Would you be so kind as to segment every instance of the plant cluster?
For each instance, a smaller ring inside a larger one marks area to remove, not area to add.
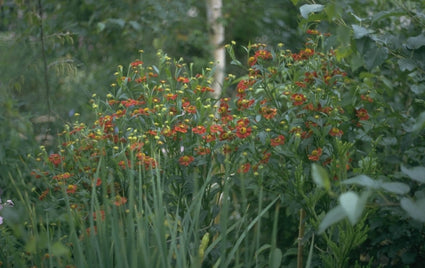
[[[311,29],[305,48],[295,53],[280,45],[274,49],[260,43],[244,47],[248,60],[244,65],[235,56],[233,43],[226,46],[233,63],[247,72],[242,77],[228,76],[224,87],[235,85],[235,98],[211,99],[213,65],[199,73],[194,73],[192,64],[172,59],[159,50],[156,65],[147,66],[143,61],[143,53],[127,67],[118,66],[110,92],[103,97],[93,96],[91,103],[96,119],[93,124],[80,122],[76,113],[75,122],[68,124],[60,135],[62,142],[57,151],[49,153],[44,147],[34,158],[36,167],[32,171],[38,195],[37,206],[45,209],[46,221],[33,218],[33,225],[43,225],[42,232],[55,234],[41,245],[25,245],[27,262],[54,263],[79,266],[123,263],[127,266],[155,263],[165,266],[184,265],[225,266],[250,263],[275,267],[292,261],[290,250],[292,242],[277,242],[278,234],[298,243],[298,262],[307,253],[303,246],[310,243],[309,264],[343,267],[359,259],[350,253],[367,239],[365,204],[375,194],[386,192],[396,199],[410,191],[409,185],[384,179],[376,181],[366,176],[353,176],[361,174],[375,175],[379,164],[373,157],[373,148],[361,149],[372,143],[363,137],[374,137],[385,128],[386,106],[379,91],[366,82],[349,76],[337,61],[334,52],[323,47],[327,35]],[[416,204],[403,199],[402,206],[409,213]],[[298,220],[298,212],[301,216],[299,229],[285,225]],[[368,190],[357,196],[356,185],[366,186]],[[415,175],[415,171],[406,168],[404,173],[411,177]],[[320,248],[320,252],[313,254],[313,246]],[[314,235],[318,230],[321,234],[317,240]],[[36,208],[27,208],[35,215]],[[37,260],[41,251],[45,256]]]

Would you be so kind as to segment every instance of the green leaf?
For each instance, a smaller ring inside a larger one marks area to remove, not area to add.
[[[280,249],[279,248],[275,248],[272,252],[271,261],[271,263],[270,267],[277,267],[275,268],[281,267],[282,257],[282,253]]]
[[[407,185],[403,183],[397,182],[386,182],[381,184],[381,188],[382,188],[387,191],[398,194],[405,194],[409,192],[410,191],[410,187]]]
[[[404,129],[408,132],[414,132],[423,130],[425,127],[425,112],[422,112],[418,117],[418,118],[414,120],[415,123],[411,126],[405,126]]]
[[[423,33],[419,35],[414,37],[409,37],[407,40],[407,48],[412,49],[417,49],[423,46],[425,46],[425,33],[424,35]]]
[[[421,166],[414,167],[410,169],[407,168],[402,165],[401,168],[401,172],[405,174],[411,178],[411,179],[421,183],[425,183],[425,167]]]
[[[370,70],[377,66],[381,65],[387,58],[388,56],[388,49],[384,47],[377,47],[376,45],[372,45],[366,52],[364,55],[364,59],[366,66],[367,69]]]
[[[55,257],[65,256],[63,255],[68,255],[70,251],[69,250],[69,249],[60,242],[55,242],[52,246],[51,251],[52,255],[57,256]]]
[[[344,184],[354,184],[364,186],[372,189],[376,189],[379,188],[379,184],[376,181],[365,175],[359,175],[352,178],[346,180],[341,183]]]
[[[357,194],[351,191],[344,193],[339,196],[339,201],[341,206],[349,220],[352,225],[353,225],[357,222],[360,217],[364,207],[365,206],[361,204],[360,199]]]
[[[354,24],[352,24],[352,28],[354,32],[354,37],[355,39],[359,39],[363,37],[367,36],[371,33],[373,33],[373,31],[361,26]]]
[[[401,201],[401,206],[409,215],[412,218],[422,222],[425,222],[425,198],[420,199],[415,202],[408,198],[403,198]]]
[[[301,16],[307,19],[309,15],[310,14],[315,12],[319,12],[323,10],[324,9],[324,5],[316,4],[306,4],[302,6],[301,5],[300,10]]]
[[[314,182],[320,187],[322,187],[329,191],[331,184],[330,186],[330,181],[328,173],[325,168],[324,168],[321,166],[316,164],[312,164],[312,177]]]
[[[343,208],[339,205],[329,211],[323,219],[319,226],[318,231],[319,234],[324,232],[327,228],[345,218],[346,216],[346,214]]]
[[[400,68],[401,71],[412,71],[417,67],[414,61],[410,59],[404,58],[398,60],[398,64]]]

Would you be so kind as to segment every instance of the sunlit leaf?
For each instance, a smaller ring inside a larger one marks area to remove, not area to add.
[[[326,169],[321,166],[316,164],[312,164],[312,177],[314,182],[320,187],[322,187],[329,191],[330,188],[330,181],[329,176],[326,170]]]
[[[425,46],[425,34],[420,34],[420,35],[413,37],[409,37],[407,40],[407,48],[412,49],[417,49],[423,46]]]
[[[419,221],[424,222],[425,222],[425,198],[420,199],[415,202],[408,198],[403,198],[401,201],[401,206],[409,215],[411,217]]]
[[[324,9],[324,5],[316,4],[306,4],[302,6],[301,5],[300,10],[301,16],[307,19],[309,15],[310,14],[315,12],[319,12],[323,10]]]
[[[327,228],[336,223],[340,221],[346,217],[346,214],[344,210],[340,205],[337,206],[329,211],[323,219],[319,226],[318,231],[319,234],[324,232]]]
[[[384,190],[394,193],[399,194],[405,194],[409,192],[410,191],[410,187],[407,185],[403,183],[397,182],[384,182],[386,183],[382,183],[381,186]]]
[[[402,165],[401,168],[401,172],[405,174],[411,178],[413,180],[417,181],[421,183],[425,183],[425,167],[421,166],[414,167],[410,169],[407,168]]]
[[[364,206],[363,202],[362,202],[359,197],[356,193],[349,191],[351,192],[347,192],[340,195],[339,200],[341,206],[344,211],[350,222],[350,223],[354,225],[356,223],[360,217],[363,210]]]
[[[371,33],[373,33],[374,32],[364,27],[357,25],[353,24],[352,27],[352,28],[354,32],[354,37],[355,39],[359,39],[370,34]]]
[[[279,248],[275,248],[272,252],[271,261],[270,267],[277,267],[275,268],[281,267],[282,257],[282,253],[280,249]]]
[[[359,175],[352,178],[346,180],[341,183],[346,184],[354,184],[364,186],[370,188],[375,189],[379,188],[379,184],[376,181],[365,175]]]

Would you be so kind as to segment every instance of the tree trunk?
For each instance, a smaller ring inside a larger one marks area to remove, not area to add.
[[[223,83],[225,74],[225,57],[224,36],[225,32],[223,23],[219,21],[222,16],[222,0],[206,0],[206,6],[207,16],[209,31],[209,44],[213,49],[213,53],[214,61],[216,68],[214,76],[214,81],[212,86],[214,90],[213,97],[217,99],[221,96],[222,88]]]

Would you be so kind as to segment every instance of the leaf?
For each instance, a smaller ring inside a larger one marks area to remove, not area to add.
[[[382,188],[387,191],[398,194],[405,194],[409,192],[410,191],[410,187],[407,185],[403,183],[397,182],[386,182],[381,184],[381,188]]]
[[[366,66],[367,69],[370,70],[377,66],[381,65],[387,58],[388,56],[388,49],[384,47],[377,47],[375,44],[368,49],[364,55],[364,59]]]
[[[358,195],[356,193],[349,191],[351,192],[347,192],[340,195],[339,200],[341,206],[348,218],[350,222],[350,223],[354,225],[357,221],[360,215],[359,216],[359,211],[358,207],[359,199]]]
[[[401,207],[408,213],[410,217],[419,221],[424,222],[425,222],[425,198],[420,199],[415,202],[408,198],[403,198],[400,203],[401,203]]]
[[[319,226],[318,231],[319,234],[324,232],[328,227],[338,222],[346,217],[346,214],[343,208],[339,205],[329,211],[323,219]]]
[[[405,58],[402,58],[398,60],[398,64],[400,68],[401,71],[413,71],[416,67],[416,66],[413,60]]]
[[[330,181],[329,176],[326,170],[326,169],[321,166],[316,164],[312,164],[312,177],[314,182],[320,187],[324,187],[328,192],[330,188]]]
[[[352,24],[352,26],[354,33],[354,37],[355,39],[359,39],[365,36],[367,36],[371,33],[373,33],[373,31],[361,26],[354,24]]]
[[[319,12],[323,10],[324,9],[324,5],[316,4],[306,4],[302,6],[301,5],[300,10],[301,16],[307,19],[308,19],[309,14],[316,12]]]
[[[414,37],[409,37],[407,40],[407,48],[412,49],[417,49],[423,46],[425,46],[425,34],[423,33],[419,35]]]
[[[408,132],[415,132],[423,130],[425,127],[425,112],[422,112],[414,121],[415,123],[411,126],[404,126],[404,129]]]
[[[405,174],[411,178],[413,180],[417,181],[421,183],[425,183],[425,167],[421,166],[414,167],[410,169],[407,168],[402,165],[401,168],[401,172]]]
[[[341,183],[346,184],[354,184],[364,186],[372,189],[376,189],[379,188],[379,184],[376,181],[365,175],[359,175],[352,178],[346,180]]]
[[[69,249],[60,242],[55,242],[52,246],[51,251],[52,255],[56,256],[57,257],[58,257],[70,254],[69,253]]]
[[[282,257],[282,253],[280,249],[279,248],[275,248],[272,252],[271,261],[271,263],[270,267],[277,267],[275,268],[281,267]]]

